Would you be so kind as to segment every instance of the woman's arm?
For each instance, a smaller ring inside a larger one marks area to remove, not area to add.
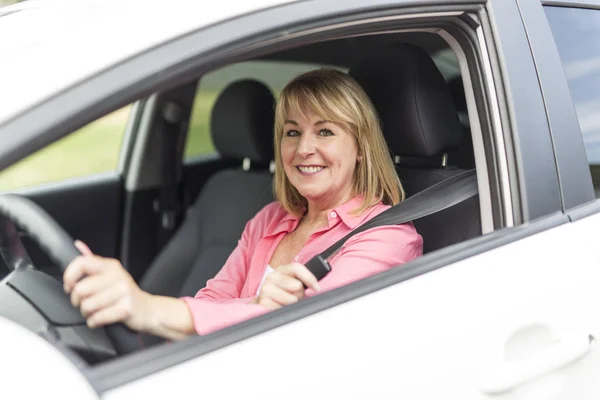
[[[202,334],[262,313],[265,307],[253,305],[246,306],[253,298],[241,298],[241,290],[246,280],[249,264],[249,250],[253,245],[253,238],[262,227],[256,223],[269,221],[269,211],[276,209],[275,204],[266,207],[254,218],[248,222],[237,246],[217,276],[208,282],[207,287],[199,291],[196,299],[185,297],[180,299],[152,295],[140,289],[131,276],[116,259],[105,258],[94,255],[86,245],[79,241],[75,244],[83,254],[70,264],[63,277],[65,292],[70,295],[72,304],[79,309],[90,327],[96,327],[118,322],[124,323],[133,330],[149,333],[170,339],[180,339],[195,332]]]
[[[144,332],[171,340],[181,340],[195,333],[194,326],[191,313],[186,303],[181,299],[163,296],[154,295],[144,292],[147,296],[148,308],[152,310],[147,319],[147,324],[143,329]]]
[[[412,224],[401,224],[403,225],[382,226],[367,230],[352,237],[344,244],[340,251],[329,260],[332,268],[328,275],[319,282],[322,291],[328,291],[354,282],[403,264],[412,260],[422,255],[423,247],[423,239],[417,232]],[[310,296],[316,294],[311,288],[305,293]]]

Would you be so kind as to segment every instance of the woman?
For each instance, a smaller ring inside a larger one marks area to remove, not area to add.
[[[274,136],[276,164],[274,182],[276,201],[263,208],[246,226],[238,245],[221,270],[195,297],[174,298],[152,295],[141,290],[118,261],[96,256],[81,242],[75,243],[83,255],[72,262],[64,273],[64,290],[70,294],[73,305],[79,308],[92,328],[120,321],[135,330],[171,339],[180,339],[194,333],[204,334],[298,301],[305,297],[358,280],[408,261],[422,254],[422,239],[411,224],[378,227],[355,235],[349,239],[338,253],[330,259],[332,271],[319,282],[303,264],[346,235],[350,231],[403,199],[404,194],[380,128],[376,113],[366,94],[350,76],[336,70],[322,69],[300,75],[285,87],[277,103]]]

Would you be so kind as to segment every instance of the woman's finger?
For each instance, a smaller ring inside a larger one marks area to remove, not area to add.
[[[87,318],[87,323],[88,327],[93,328],[126,321],[130,317],[131,313],[130,307],[128,306],[129,302],[125,300],[121,299],[108,307],[95,312]]]
[[[277,286],[290,293],[294,293],[305,290],[304,289],[303,283],[298,279],[291,275],[283,273],[279,273],[276,271],[267,276],[264,283],[271,283]]]
[[[120,289],[123,285],[119,281],[117,277],[113,274],[107,273],[99,274],[87,276],[77,282],[71,291],[70,295],[71,301],[74,307],[79,308],[82,301],[89,297],[94,296],[110,288],[115,287]]]
[[[85,243],[79,240],[76,240],[74,243],[75,247],[85,256],[89,256],[94,255],[93,253]]]
[[[259,304],[262,298],[267,298],[271,300],[281,306],[297,303],[298,299],[297,297],[285,290],[273,284],[265,283],[261,289],[261,295],[260,293]]]
[[[275,302],[269,298],[259,298],[257,304],[261,305],[270,310],[276,310],[282,307],[281,305]]]
[[[123,298],[127,296],[127,291],[123,289],[123,285],[115,284],[97,293],[82,300],[79,308],[82,314],[86,318],[104,309],[109,308],[119,302]]]
[[[278,270],[285,274],[293,276],[299,280],[307,287],[311,288],[315,291],[319,291],[321,290],[317,280],[315,276],[309,271],[307,267],[299,263],[294,263],[278,268]]]
[[[97,258],[94,256],[79,256],[69,264],[63,275],[63,283],[64,289],[68,294],[78,281],[85,276],[95,274],[103,270],[104,264],[101,259]]]

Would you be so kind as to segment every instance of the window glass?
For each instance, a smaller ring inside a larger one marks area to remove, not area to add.
[[[563,67],[568,80],[586,150],[597,199],[600,198],[600,39],[600,11],[595,10],[560,7],[546,7],[545,10],[552,29],[554,38],[563,62]]]
[[[0,190],[7,190],[19,188],[97,173],[115,171],[118,164],[121,145],[131,106],[126,106],[91,123],[62,139],[46,147],[0,172]]]
[[[215,151],[210,134],[210,113],[218,95],[228,84],[241,79],[255,79],[269,86],[276,97],[287,83],[297,75],[324,66],[320,65],[303,63],[272,61],[248,61],[227,66],[209,73],[200,79],[197,93],[195,99],[190,121],[190,125],[185,150],[185,158],[191,158]]]
[[[452,49],[448,48],[436,52],[431,56],[438,69],[446,81],[449,82],[455,79],[460,77],[460,67],[456,55]]]

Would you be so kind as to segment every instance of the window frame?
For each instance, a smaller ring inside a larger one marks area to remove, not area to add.
[[[563,6],[577,8],[600,9],[600,0],[542,0],[541,3],[544,6]],[[517,0],[521,2],[523,0]]]
[[[582,2],[546,2],[542,3],[529,1],[517,0],[521,15],[526,28],[530,46],[534,57],[537,75],[544,94],[544,101],[552,138],[561,192],[562,210],[567,212],[584,204],[596,201],[590,169],[578,120],[571,94],[568,80],[564,71],[562,60],[555,42],[552,30],[543,7],[567,3],[578,4]],[[597,12],[600,12],[600,2],[596,2],[599,7]],[[568,8],[581,8],[568,6]],[[593,2],[587,2],[589,6]]]

